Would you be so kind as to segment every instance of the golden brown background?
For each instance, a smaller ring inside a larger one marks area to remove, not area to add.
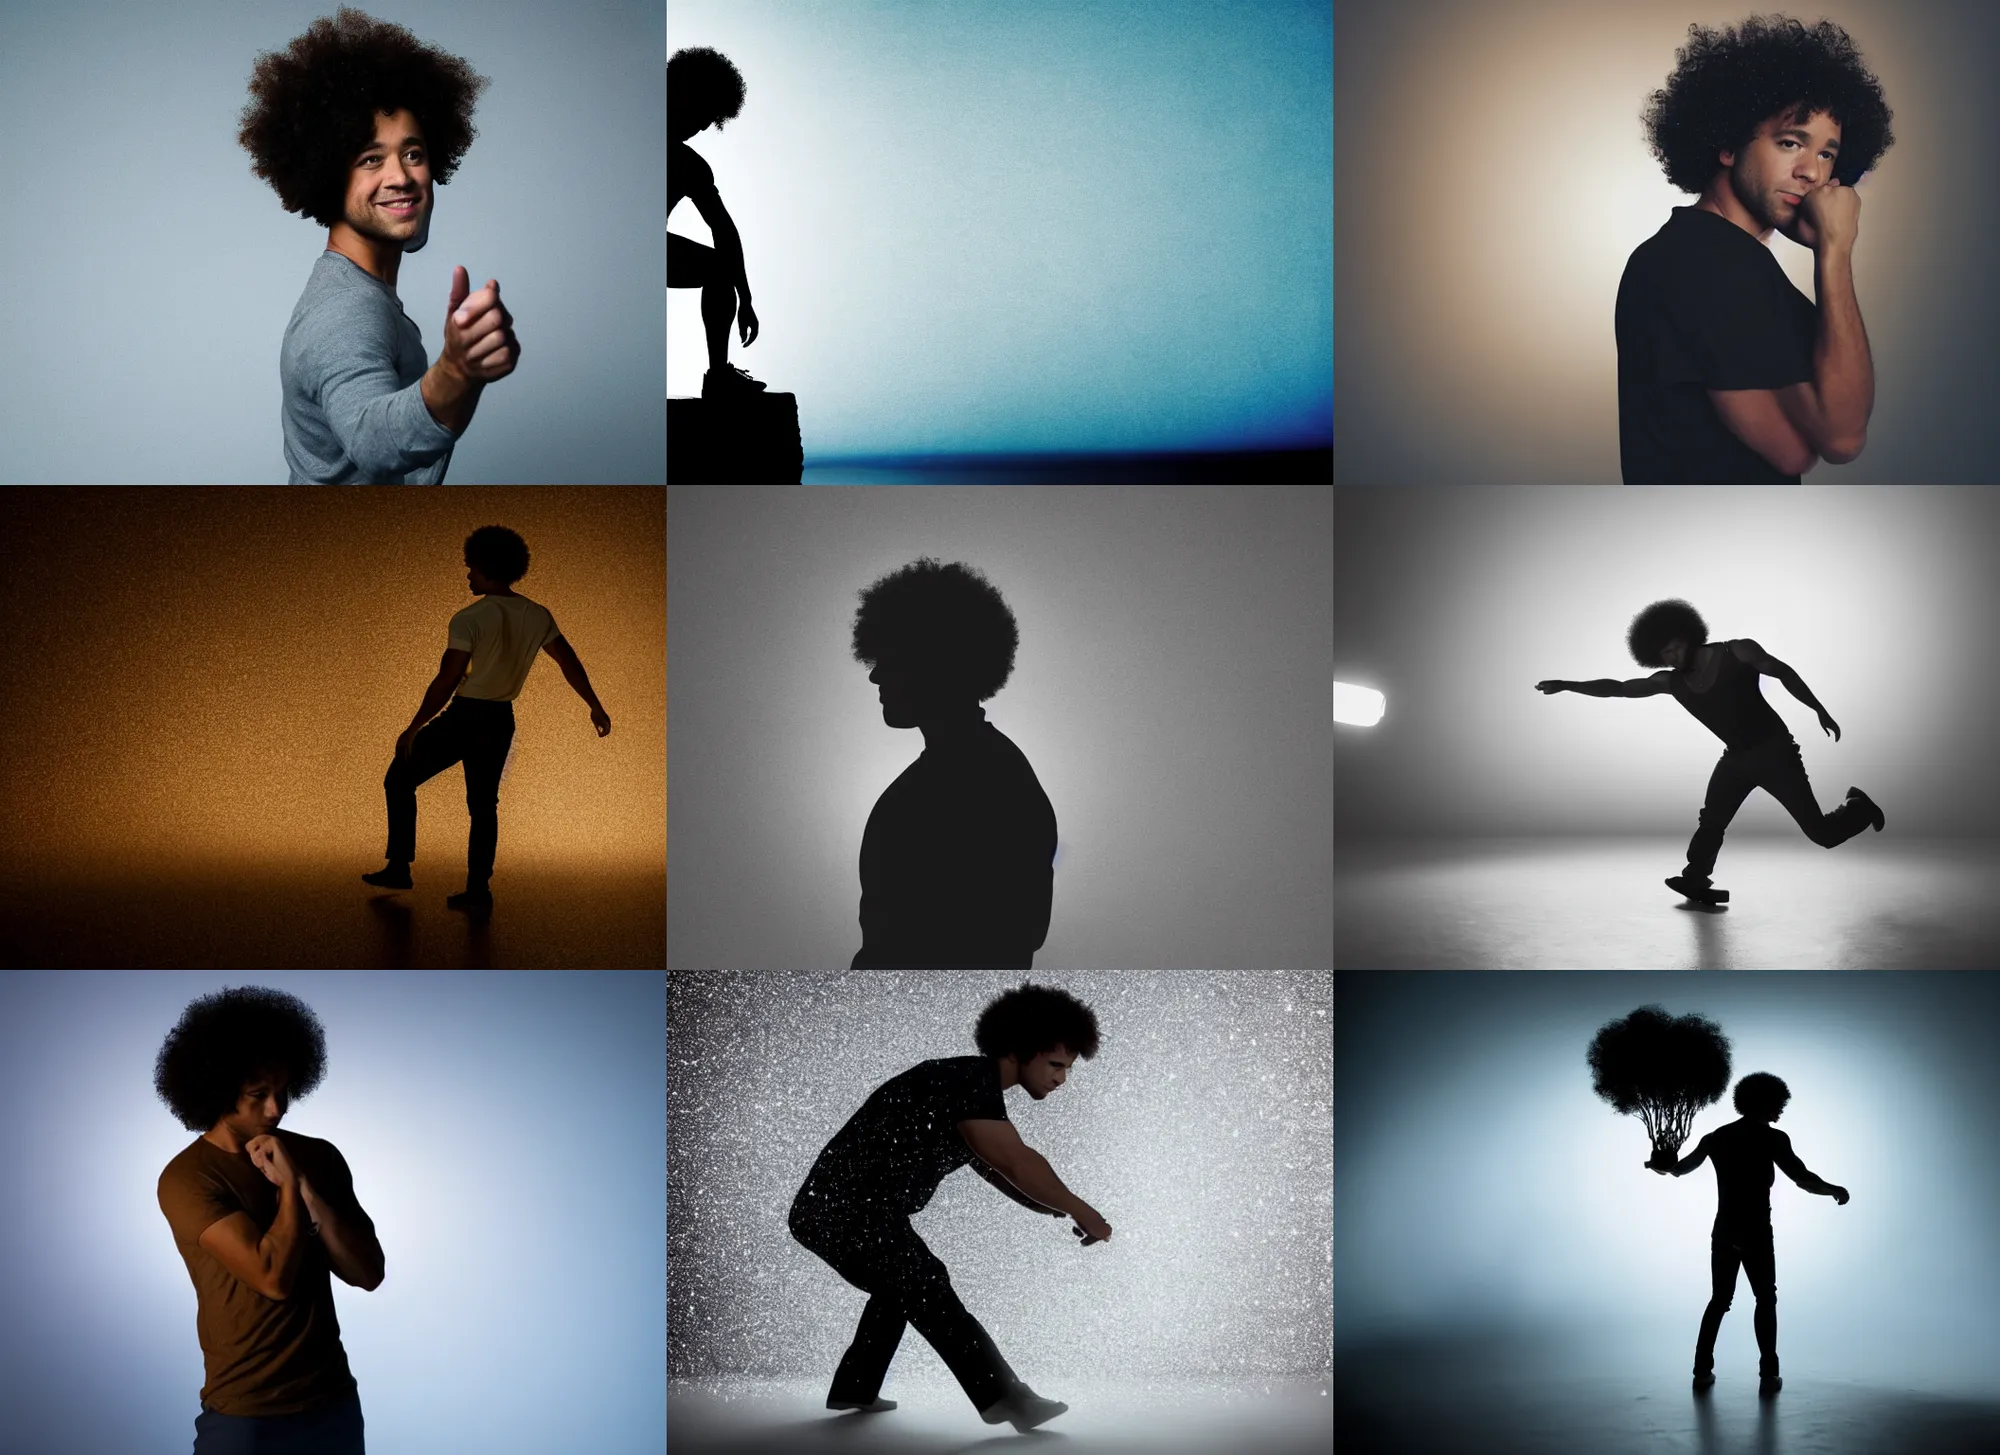
[[[517,730],[501,791],[496,895],[512,870],[665,873],[665,495],[654,488],[57,488],[0,490],[0,858],[75,871],[326,862],[357,872],[381,865],[386,833],[381,776],[444,651],[450,614],[473,601],[462,563],[462,541],[478,525],[505,524],[526,537],[533,562],[517,590],[547,606],[583,662],[614,726],[602,741],[552,661],[540,656],[515,704]],[[462,883],[467,829],[462,770],[454,766],[419,789],[418,884]]]

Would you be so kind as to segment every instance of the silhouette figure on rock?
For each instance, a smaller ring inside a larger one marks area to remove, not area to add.
[[[1718,1209],[1711,1236],[1712,1295],[1701,1320],[1694,1360],[1693,1387],[1699,1393],[1713,1384],[1714,1347],[1722,1319],[1731,1306],[1739,1266],[1755,1292],[1754,1328],[1760,1356],[1760,1394],[1775,1394],[1781,1385],[1776,1339],[1775,1257],[1770,1219],[1770,1193],[1778,1167],[1805,1191],[1833,1197],[1839,1206],[1850,1201],[1847,1189],[1825,1182],[1804,1165],[1792,1148],[1789,1137],[1774,1126],[1791,1096],[1782,1079],[1759,1071],[1739,1080],[1733,1098],[1741,1117],[1705,1135],[1689,1156],[1676,1162],[1661,1161],[1659,1152],[1644,1164],[1657,1173],[1684,1176],[1708,1159],[1715,1167],[1718,1189]]]
[[[669,214],[683,197],[690,197],[711,231],[714,247],[668,232],[668,287],[701,288],[701,308],[708,348],[709,368],[703,384],[703,398],[739,397],[763,390],[766,386],[727,361],[730,323],[738,322],[746,349],[759,335],[759,321],[752,305],[741,236],[720,195],[710,165],[686,143],[688,139],[713,124],[719,130],[740,112],[746,92],[742,75],[728,59],[709,47],[692,47],[676,52],[668,64],[669,154]]]
[[[883,793],[868,818],[860,854],[862,946],[850,968],[1030,968],[1049,927],[1057,830],[1054,811],[1029,762],[1012,741],[987,722],[979,704],[995,694],[1010,676],[1019,635],[1014,618],[998,591],[971,567],[924,557],[876,581],[863,592],[852,632],[855,659],[871,666],[885,724],[922,730],[926,749]]]

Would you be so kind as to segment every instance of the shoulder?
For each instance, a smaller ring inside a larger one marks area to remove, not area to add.
[[[1727,644],[1738,659],[1747,664],[1755,666],[1767,660],[1767,654],[1755,639],[1744,638],[1731,640]]]

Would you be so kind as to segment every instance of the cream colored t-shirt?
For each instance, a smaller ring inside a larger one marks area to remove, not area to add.
[[[472,653],[468,671],[457,691],[456,696],[484,700],[513,700],[522,689],[538,650],[561,634],[547,608],[519,594],[484,597],[454,614],[449,625],[448,646]]]

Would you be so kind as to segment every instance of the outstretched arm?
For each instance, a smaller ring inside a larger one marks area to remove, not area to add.
[[[1651,1169],[1663,1174],[1670,1173],[1677,1177],[1686,1175],[1700,1166],[1709,1154],[1708,1138],[1704,1137],[1697,1144],[1693,1152],[1676,1162],[1670,1163],[1662,1163],[1650,1160],[1645,1164]]]
[[[1671,690],[1665,671],[1646,678],[1622,680],[1610,679],[1595,679],[1587,681],[1571,681],[1560,679],[1545,680],[1536,684],[1537,689],[1546,694],[1568,691],[1601,698],[1618,697],[1636,698],[1661,694]]]
[[[1811,1172],[1793,1150],[1787,1137],[1780,1134],[1779,1148],[1774,1155],[1774,1161],[1796,1184],[1809,1193],[1834,1197],[1838,1205],[1844,1205],[1850,1198],[1845,1188],[1827,1182]]]
[[[1059,1209],[1045,1206],[1026,1196],[1005,1177],[975,1156],[969,1165],[984,1179],[1011,1199],[1032,1211],[1049,1214],[1060,1217],[1066,1215]]]

